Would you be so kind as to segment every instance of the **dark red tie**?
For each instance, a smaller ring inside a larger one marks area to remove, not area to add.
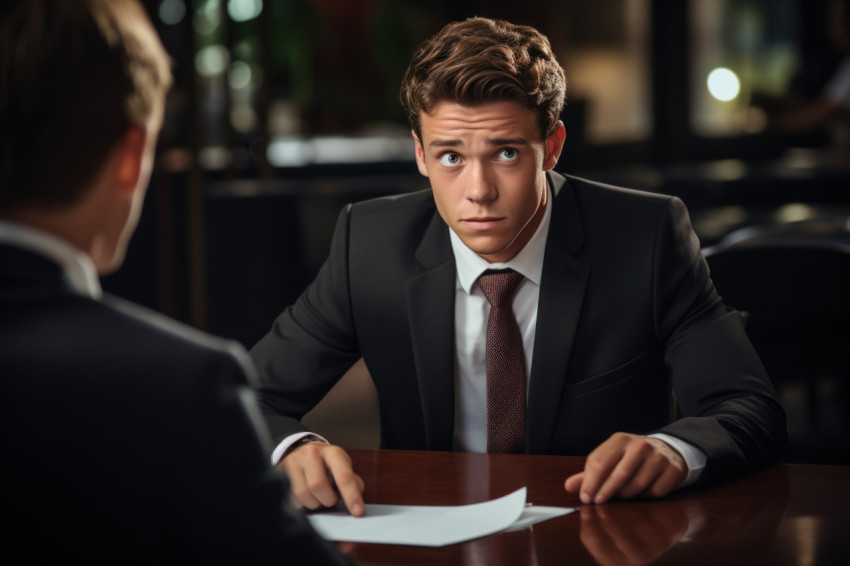
[[[486,337],[487,417],[487,452],[516,453],[523,451],[526,407],[526,385],[522,339],[518,324],[512,310],[512,298],[524,276],[512,270],[493,271],[488,269],[478,280],[479,285],[491,305]]]

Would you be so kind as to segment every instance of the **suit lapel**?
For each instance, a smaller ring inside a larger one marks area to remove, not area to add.
[[[433,450],[452,450],[454,415],[454,304],[456,268],[446,225],[436,212],[415,256],[425,270],[406,281],[405,287],[417,376],[426,432],[427,448]]]
[[[528,453],[548,453],[566,381],[566,376],[583,304],[590,268],[574,256],[584,244],[585,234],[573,189],[563,177],[554,173],[550,177],[555,195],[552,217],[545,252],[538,308],[538,316],[529,391],[526,445]]]

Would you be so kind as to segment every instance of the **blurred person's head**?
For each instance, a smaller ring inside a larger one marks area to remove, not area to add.
[[[546,137],[557,124],[565,101],[566,82],[563,70],[553,53],[548,39],[534,28],[486,18],[471,18],[464,21],[450,23],[416,49],[402,82],[400,98],[414,132],[421,137],[421,112],[429,112],[438,102],[451,101],[466,106],[475,106],[483,103],[505,101],[516,102],[534,111],[538,116],[541,138]]]
[[[170,61],[144,8],[135,0],[3,0],[0,13],[0,216],[48,229],[70,240],[90,255],[101,272],[108,272],[121,264],[128,239],[136,225],[152,165],[154,147],[162,121],[166,93],[171,83]],[[90,225],[84,232],[78,227],[83,219]]]

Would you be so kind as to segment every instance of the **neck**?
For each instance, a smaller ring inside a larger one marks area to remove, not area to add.
[[[97,212],[98,208],[93,194],[87,193],[81,200],[71,205],[51,208],[35,207],[23,207],[4,213],[3,218],[10,221],[26,225],[61,239],[78,249],[91,258],[98,267],[98,249],[101,245],[102,218]]]

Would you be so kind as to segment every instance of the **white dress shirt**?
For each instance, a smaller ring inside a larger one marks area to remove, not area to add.
[[[89,256],[68,242],[58,237],[38,229],[23,224],[0,220],[0,243],[21,248],[45,257],[59,264],[67,281],[72,289],[79,294],[98,300],[102,297],[102,290],[94,263]]]

